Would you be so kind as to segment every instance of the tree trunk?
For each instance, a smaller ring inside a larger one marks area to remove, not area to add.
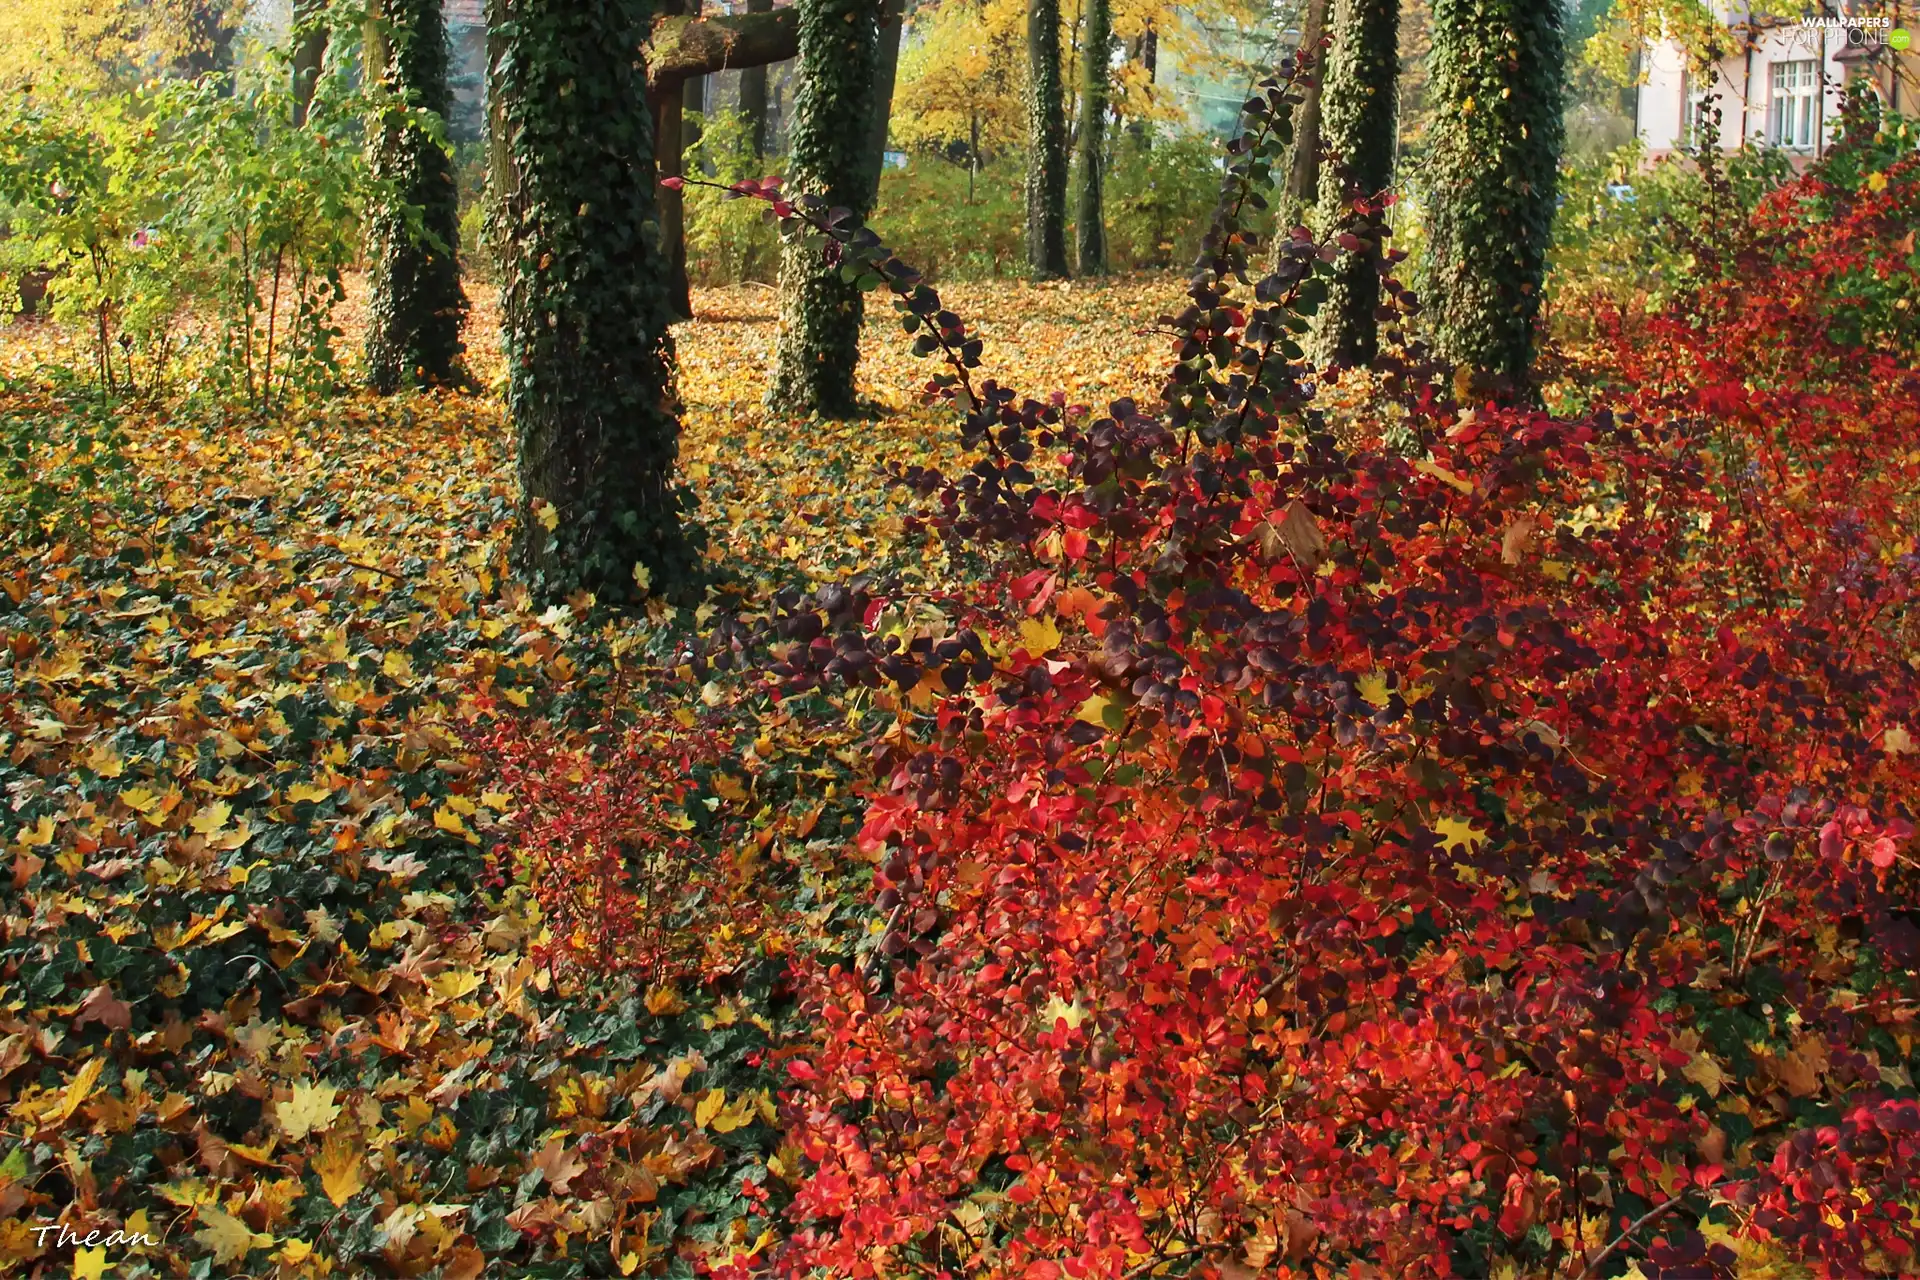
[[[685,86],[691,78],[662,78],[650,68],[647,100],[652,117],[657,173],[662,178],[683,176]],[[670,295],[675,320],[692,319],[690,285],[686,265],[685,204],[683,192],[669,188],[656,188],[661,240],[669,259]],[[689,7],[697,11],[700,0],[656,0],[656,9],[667,15],[685,16]],[[652,57],[656,47],[649,45],[648,54]]]
[[[297,128],[305,125],[323,65],[329,37],[328,29],[323,23],[327,0],[296,0],[294,7],[294,46],[291,69],[293,104],[293,122]]]
[[[396,111],[379,123],[371,164],[376,177],[394,184],[394,203],[375,209],[371,221],[372,260],[365,358],[369,385],[382,395],[423,383],[447,383],[455,378],[462,349],[460,330],[466,307],[458,268],[458,196],[450,158],[439,144]],[[444,122],[452,106],[447,35],[439,0],[383,0],[368,43],[368,73],[412,108],[432,112]],[[406,218],[406,206],[419,208],[424,235],[415,235]]]
[[[874,179],[868,170],[879,32],[874,0],[799,0],[801,85],[796,97],[788,165],[790,189],[814,193],[864,220]],[[780,283],[780,324],[769,404],[781,412],[846,418],[857,411],[855,380],[865,299],[854,283],[841,278],[837,253],[824,254],[818,242],[800,241],[784,245]]]
[[[1110,65],[1112,42],[1110,0],[1088,0],[1085,13],[1086,30],[1082,60],[1084,73],[1078,145],[1082,182],[1077,223],[1079,272],[1084,276],[1103,275],[1108,269],[1107,242],[1104,224],[1104,183],[1106,128],[1110,94]]]
[[[686,268],[685,203],[683,191],[660,187],[656,193],[661,242],[669,263],[670,295],[675,320],[691,320],[690,285]],[[648,96],[653,121],[657,170],[660,178],[683,176],[683,93],[678,86],[656,87]]]
[[[679,434],[670,323],[670,264],[657,239],[653,142],[643,72],[633,55],[647,33],[651,6],[644,0],[490,0],[490,68],[497,165],[491,238],[503,267],[502,305],[509,371],[508,405],[518,447],[519,515],[514,548],[516,563],[542,599],[558,600],[581,588],[619,602],[691,582],[699,566],[699,542],[680,525],[687,499],[672,481]]]
[[[880,28],[873,108],[872,132],[869,145],[872,188],[868,203],[870,209],[877,201],[879,181],[884,168],[891,121],[891,110],[897,75],[904,25],[904,0],[890,0]]]
[[[1328,0],[1308,0],[1298,49],[1310,55],[1312,84],[1303,89],[1303,98],[1296,115],[1293,142],[1289,149],[1287,175],[1277,221],[1283,231],[1303,222],[1309,209],[1318,198],[1321,140],[1321,97],[1326,67],[1325,35]]]
[[[1064,227],[1069,164],[1062,77],[1059,0],[1028,0],[1028,149],[1026,183],[1026,234],[1029,269],[1036,280],[1059,279],[1069,274]]]
[[[755,156],[765,156],[769,147],[768,122],[768,64],[762,63],[742,69],[740,83],[740,111],[747,125]],[[750,15],[770,12],[772,0],[748,0],[747,8]]]
[[[1149,95],[1157,81],[1157,59],[1158,39],[1156,29],[1150,24],[1139,38],[1133,57],[1142,64]],[[1134,143],[1143,150],[1152,147],[1153,123],[1145,117],[1137,117],[1129,126]]]
[[[1561,6],[1524,0],[1434,0],[1431,90],[1435,103],[1431,159],[1433,203],[1429,216],[1426,285],[1438,352],[1473,373],[1502,381],[1509,392],[1527,393],[1534,336],[1556,205],[1557,169],[1562,144],[1563,36]]]
[[[1321,132],[1333,162],[1319,173],[1317,218],[1323,234],[1338,224],[1351,209],[1354,196],[1375,197],[1391,184],[1396,136],[1397,41],[1399,0],[1336,0],[1333,45],[1328,56],[1322,98]],[[1366,364],[1377,354],[1380,248],[1376,241],[1338,260],[1321,315],[1319,342],[1323,361],[1341,365]]]

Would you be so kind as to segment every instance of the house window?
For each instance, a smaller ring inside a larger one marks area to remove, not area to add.
[[[1794,149],[1810,149],[1814,146],[1816,109],[1819,84],[1816,61],[1810,59],[1773,63],[1770,68],[1771,84],[1768,123],[1768,141],[1772,146]]]
[[[1685,71],[1682,78],[1681,125],[1679,142],[1682,147],[1696,148],[1706,143],[1705,131],[1709,124],[1708,107],[1711,94],[1711,81],[1704,83],[1693,71]]]

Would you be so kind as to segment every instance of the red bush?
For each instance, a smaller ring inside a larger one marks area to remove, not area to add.
[[[1340,447],[1317,419],[1291,337],[1314,302],[1318,247],[1299,241],[1257,285],[1244,267],[1252,246],[1225,218],[1193,283],[1163,404],[1076,415],[968,381],[979,347],[875,242],[858,243],[951,365],[933,390],[959,400],[982,459],[958,480],[917,474],[951,536],[1022,547],[1038,566],[974,601],[974,627],[951,636],[862,633],[881,609],[796,611],[781,668],[799,683],[844,678],[927,708],[916,739],[884,742],[861,844],[880,858],[876,905],[890,923],[873,965],[822,964],[805,976],[818,1042],[792,1069],[788,1116],[806,1167],[794,1190],[785,1274],[1125,1277],[1246,1266],[1268,1275],[1488,1275],[1506,1257],[1528,1274],[1584,1274],[1634,1254],[1669,1274],[1733,1274],[1738,1249],[1772,1244],[1836,1276],[1909,1265],[1920,1154],[1911,1076],[1920,934],[1914,927],[1915,500],[1920,488],[1920,377],[1829,324],[1836,290],[1867,273],[1911,284],[1913,262],[1883,226],[1917,207],[1910,163],[1665,316],[1618,323],[1608,362],[1623,392],[1581,420],[1454,402],[1417,367],[1401,370],[1421,456]],[[1264,134],[1235,150],[1237,175],[1264,155]],[[1759,215],[1787,218],[1816,175]]]

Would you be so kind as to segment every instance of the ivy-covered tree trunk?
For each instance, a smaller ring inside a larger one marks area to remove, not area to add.
[[[372,260],[365,358],[369,386],[383,394],[421,383],[444,383],[454,379],[462,349],[460,330],[466,309],[458,268],[458,197],[450,156],[423,128],[400,111],[392,111],[379,123],[371,164],[377,177],[393,183],[396,202],[375,210],[371,219]],[[383,0],[368,51],[369,70],[414,111],[429,112],[444,123],[452,104],[447,37],[439,0]]]
[[[1304,221],[1318,194],[1321,139],[1321,94],[1326,72],[1324,41],[1329,0],[1308,0],[1303,16],[1298,49],[1312,58],[1311,84],[1304,87],[1294,122],[1294,138],[1288,149],[1287,170],[1277,221],[1283,231]],[[1284,238],[1276,237],[1276,250]]]
[[[1066,205],[1069,163],[1060,38],[1060,0],[1028,0],[1028,149],[1026,179],[1026,235],[1029,269],[1036,279],[1055,279],[1067,276],[1069,268],[1066,245]]]
[[[1112,45],[1111,0],[1088,0],[1085,12],[1085,31],[1078,150],[1082,181],[1077,222],[1078,265],[1082,276],[1105,274],[1108,267],[1106,233],[1104,223],[1104,183],[1106,128],[1110,97],[1110,68]]]
[[[1332,228],[1349,212],[1354,195],[1371,197],[1385,190],[1392,182],[1396,135],[1397,48],[1399,0],[1334,0],[1333,38],[1320,95],[1320,140],[1333,159],[1319,171],[1317,216],[1323,232]],[[1380,245],[1371,240],[1364,251],[1347,254],[1337,264],[1321,319],[1319,343],[1322,360],[1343,365],[1367,364],[1377,353]]]
[[[796,95],[787,169],[790,190],[814,193],[863,220],[869,212],[873,180],[869,170],[875,72],[878,55],[878,5],[871,0],[799,0],[801,87]],[[797,241],[784,246],[780,279],[780,322],[769,405],[782,412],[844,418],[857,412],[855,382],[864,299],[856,284],[842,278],[837,253],[825,252],[817,242]]]
[[[1555,213],[1564,88],[1562,5],[1531,0],[1433,0],[1432,92],[1435,101],[1430,186],[1432,193],[1425,283],[1438,351],[1474,373],[1495,375],[1519,390],[1529,382],[1533,337]]]
[[[690,499],[673,483],[679,428],[670,333],[669,260],[659,239],[652,137],[644,74],[634,55],[648,32],[648,0],[491,0],[489,12],[496,202],[490,213],[491,239],[504,271],[502,306],[509,370],[508,407],[518,446],[519,516],[514,549],[518,566],[543,598],[551,600],[585,588],[604,601],[625,601],[692,580],[699,563],[698,539],[680,523]]]
[[[740,73],[740,112],[748,127],[755,156],[764,156],[769,150],[769,74],[767,64],[744,67]],[[747,13],[760,13],[771,12],[773,0],[747,0]]]

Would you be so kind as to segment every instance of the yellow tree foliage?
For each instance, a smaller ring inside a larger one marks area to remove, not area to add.
[[[891,136],[907,148],[946,148],[969,143],[988,154],[1021,145],[1025,137],[1026,7],[1024,0],[938,0],[915,11],[896,93]],[[1112,105],[1119,118],[1138,121],[1170,121],[1185,118],[1175,95],[1149,79],[1142,40],[1150,30],[1157,41],[1159,66],[1224,67],[1226,80],[1244,75],[1249,84],[1278,60],[1277,34],[1291,25],[1300,0],[1288,0],[1276,8],[1259,0],[1200,0],[1174,9],[1157,0],[1113,0],[1113,33],[1122,56],[1113,69]],[[1068,119],[1076,118],[1084,7],[1069,0],[1062,7],[1061,47]],[[1240,56],[1250,47],[1264,51],[1252,61]]]
[[[902,146],[942,150],[960,142],[990,154],[1016,144],[1024,137],[1025,11],[1023,0],[943,0],[916,12],[911,42],[902,57],[891,128],[892,135]]]
[[[53,76],[82,88],[102,86],[116,80],[139,79],[179,64],[206,42],[213,30],[235,26],[243,5],[240,0],[7,0],[0,4],[0,89],[14,89]]]
[[[1708,67],[1732,48],[1732,37],[1727,27],[1714,17],[1702,0],[1615,0],[1582,52],[1585,60],[1609,79],[1624,87],[1644,80],[1644,62],[1635,59],[1651,40],[1671,39],[1681,46],[1695,69]]]

